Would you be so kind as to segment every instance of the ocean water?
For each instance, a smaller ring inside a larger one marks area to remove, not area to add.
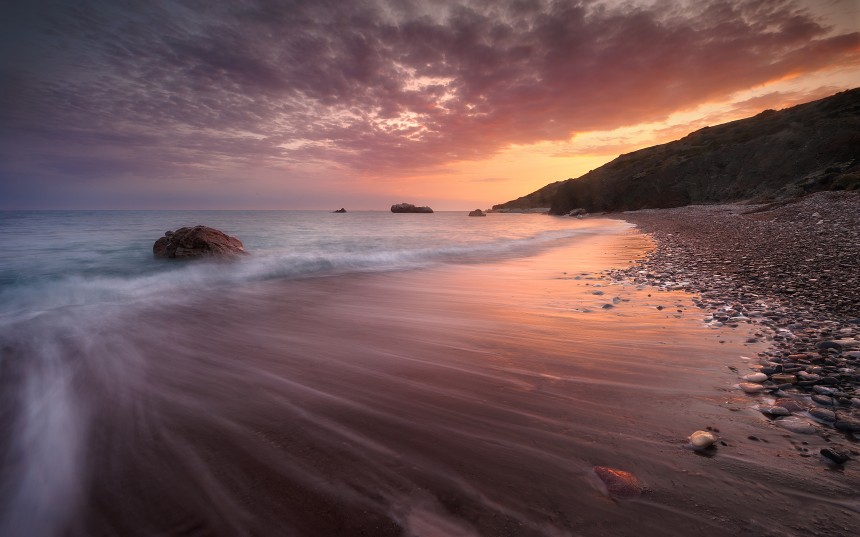
[[[3,439],[0,443],[3,464],[0,476],[0,534],[27,536],[107,533],[120,526],[122,535],[183,534],[190,497],[219,488],[202,482],[167,511],[180,513],[178,526],[157,527],[164,517],[152,504],[157,482],[179,466],[189,472],[209,446],[188,447],[195,441],[170,439],[163,406],[183,407],[188,431],[211,418],[219,403],[194,392],[229,385],[231,376],[252,392],[239,395],[253,400],[253,389],[265,390],[275,372],[264,367],[242,374],[231,369],[239,353],[244,361],[297,343],[266,341],[292,332],[260,322],[245,324],[239,333],[228,333],[225,326],[271,310],[268,293],[284,290],[278,285],[322,279],[329,285],[351,275],[411,271],[442,265],[480,264],[527,256],[561,245],[584,233],[602,233],[606,227],[539,215],[496,215],[473,219],[460,212],[421,215],[362,212],[339,214],[301,211],[89,212],[0,212],[0,360]],[[215,227],[241,239],[250,255],[233,262],[178,262],[153,258],[152,243],[167,230],[198,223]],[[362,334],[344,341],[344,323],[330,325],[328,319],[313,319],[304,327],[317,335],[291,334],[302,343],[313,343],[316,352],[335,354],[362,347]],[[235,518],[241,510],[225,497],[204,510],[229,519],[213,530],[208,520],[190,522],[189,534],[213,531],[228,535],[247,533],[245,524]],[[117,515],[130,507],[124,501],[110,502],[140,478],[135,472],[154,472],[155,481],[140,486],[139,513]],[[133,471],[136,462],[149,460],[158,447],[181,461]],[[380,305],[348,301],[329,291],[325,300],[335,300],[359,317]],[[228,420],[226,411],[209,432],[245,426],[242,415]],[[199,359],[212,360],[206,373],[189,369]],[[221,479],[200,468],[191,479]],[[234,349],[222,356],[217,352],[236,346],[258,346],[256,350]],[[171,384],[182,379],[195,389],[181,389]],[[289,322],[303,315],[301,307],[287,315]],[[277,403],[295,411],[295,403],[284,399]],[[147,442],[155,442],[144,454],[136,449]]]
[[[12,322],[51,310],[152,300],[170,300],[176,290],[186,293],[262,280],[297,278],[349,273],[413,269],[443,263],[477,263],[533,254],[596,226],[576,220],[533,215],[496,215],[480,218],[465,218],[462,212],[437,212],[432,215],[359,212],[340,214],[306,211],[68,211],[0,213],[0,241],[4,246],[0,255],[0,323]],[[252,256],[234,264],[206,263],[184,264],[152,258],[151,244],[167,230],[200,223],[215,227],[241,239]]]
[[[774,519],[805,534],[850,535],[856,521],[856,472],[812,471],[802,454],[826,445],[823,437],[787,438],[730,387],[738,381],[727,365],[745,369],[757,348],[747,345],[748,330],[709,331],[685,293],[641,289],[608,280],[603,270],[625,266],[648,244],[622,221],[508,214],[469,219],[464,212],[424,214],[289,212],[0,212],[0,519],[0,536],[401,536],[406,537],[771,535]],[[168,229],[205,224],[242,239],[250,255],[228,262],[176,262],[152,258],[151,244]],[[605,496],[595,478],[594,466],[608,466],[636,474],[647,490],[639,497],[621,501]],[[686,436],[711,425],[725,442],[713,453],[702,457],[686,448]]]

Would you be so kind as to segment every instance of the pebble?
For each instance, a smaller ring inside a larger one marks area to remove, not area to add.
[[[852,458],[846,453],[832,448],[823,448],[819,451],[821,455],[833,463],[838,465],[842,465]]]
[[[826,409],[820,408],[814,408],[809,410],[809,414],[815,419],[827,422],[836,422],[836,416],[835,412]]]
[[[744,382],[739,384],[739,388],[748,394],[753,394],[761,392],[765,390],[765,387],[759,384],[746,382]]]
[[[763,373],[754,373],[743,376],[743,379],[748,382],[755,383],[761,383],[767,380],[768,376]]]
[[[800,412],[806,410],[806,407],[799,402],[793,399],[787,398],[780,398],[775,401],[775,406],[780,406],[786,408],[790,412]]]
[[[792,413],[785,408],[781,406],[772,406],[770,407],[763,407],[759,410],[764,414],[772,416],[788,416]]]
[[[816,394],[811,397],[812,401],[818,404],[825,406],[833,406],[834,404],[833,398],[828,396]]]
[[[594,466],[593,471],[597,478],[603,492],[607,495],[614,498],[631,498],[639,496],[643,490],[643,486],[636,476],[631,473],[618,469],[602,466]]]
[[[782,418],[775,421],[776,424],[781,427],[792,432],[800,434],[813,434],[816,432],[816,428],[809,422],[803,419],[795,417],[785,417],[787,418]]]
[[[719,440],[713,433],[701,430],[698,430],[690,435],[689,440],[692,447],[698,450],[705,449],[710,447]]]
[[[840,417],[835,421],[834,426],[837,430],[849,432],[860,432],[860,421],[852,418],[846,418]]]
[[[771,377],[772,381],[777,384],[783,384],[787,383],[794,384],[797,382],[797,378],[794,374],[778,373],[774,373]]]

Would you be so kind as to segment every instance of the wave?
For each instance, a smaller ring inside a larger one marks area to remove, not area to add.
[[[346,252],[324,251],[290,254],[258,253],[235,261],[195,261],[179,267],[173,262],[164,262],[155,273],[118,276],[77,274],[4,286],[0,291],[0,326],[28,319],[57,309],[95,307],[103,305],[120,305],[151,300],[163,303],[187,297],[190,291],[199,291],[226,286],[236,286],[255,281],[302,278],[364,272],[380,272],[424,268],[441,264],[471,264],[532,255],[581,235],[602,233],[608,230],[589,228],[544,231],[525,238],[500,239],[478,243],[369,252]]]

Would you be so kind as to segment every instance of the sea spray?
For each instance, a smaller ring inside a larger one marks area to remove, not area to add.
[[[74,386],[76,365],[67,352],[69,333],[60,338],[51,333],[31,334],[16,342],[3,341],[2,386],[5,398],[17,412],[2,424],[6,432],[3,468],[11,470],[0,475],[0,489],[4,500],[0,506],[0,535],[52,536],[61,534],[62,528],[83,499],[83,482],[88,425],[87,413]],[[20,379],[20,384],[11,384],[10,377]],[[9,374],[14,369],[18,369],[17,374]]]

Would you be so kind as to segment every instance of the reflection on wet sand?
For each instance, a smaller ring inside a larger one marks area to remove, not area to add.
[[[117,535],[507,536],[628,535],[767,535],[774,519],[790,525],[825,512],[833,529],[857,516],[839,502],[850,491],[821,476],[803,477],[795,459],[775,470],[764,463],[769,447],[742,441],[762,426],[753,415],[728,410],[732,377],[725,365],[754,350],[744,346],[745,333],[705,331],[687,296],[612,285],[598,271],[626,263],[646,246],[641,235],[576,238],[576,244],[531,258],[426,270],[261,283],[130,316],[121,311],[96,333],[68,335],[77,361],[37,376],[52,383],[26,389],[59,390],[70,415],[52,415],[35,433],[67,435],[42,454],[21,448],[44,445],[38,438],[23,436],[6,447],[21,450],[19,480],[34,487],[7,505],[27,508],[5,517],[5,530],[36,529],[34,534]],[[618,468],[636,475],[647,489],[641,497],[618,501],[600,492],[591,469],[596,466]],[[52,455],[62,455],[47,468],[71,474],[63,479],[66,510],[51,511],[57,499],[26,469]],[[726,441],[714,458],[698,457],[684,446],[690,432],[714,425]],[[773,443],[787,450],[787,440],[772,434]],[[7,483],[4,500],[14,496]],[[67,421],[68,430],[50,421]],[[808,494],[819,498],[810,508]]]

